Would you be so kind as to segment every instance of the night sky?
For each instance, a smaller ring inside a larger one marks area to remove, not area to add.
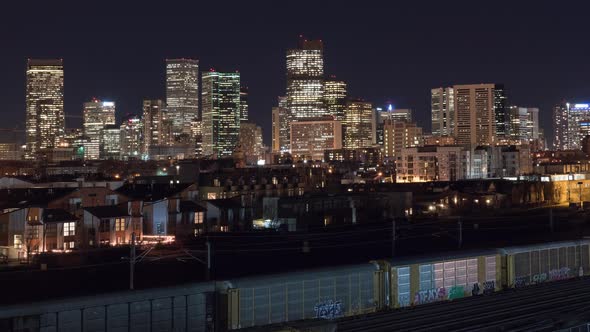
[[[128,113],[140,113],[142,98],[165,98],[165,77],[164,58],[169,57],[188,57],[200,59],[201,70],[240,71],[243,84],[250,88],[250,119],[262,125],[266,144],[270,143],[271,108],[285,91],[285,51],[295,46],[299,34],[324,41],[326,74],[333,74],[348,83],[350,96],[363,98],[381,106],[390,99],[397,108],[414,107],[418,123],[430,130],[430,88],[447,85],[490,82],[505,83],[511,104],[540,108],[541,121],[550,142],[551,132],[551,107],[564,97],[574,102],[590,101],[590,26],[588,22],[589,4],[570,5],[566,2],[498,1],[437,1],[435,5],[425,1],[402,5],[395,1],[386,2],[357,1],[350,5],[343,1],[317,1],[263,1],[215,1],[213,5],[203,5],[202,1],[180,2],[168,1],[159,5],[129,6],[122,1],[112,4],[101,2],[76,7],[40,5],[29,2],[19,8],[3,9],[0,21],[0,88],[2,127],[24,127],[25,105],[25,64],[28,57],[62,57],[65,65],[65,114],[80,116],[83,102],[93,97],[115,101],[119,118]],[[67,118],[67,127],[81,126],[81,118]]]

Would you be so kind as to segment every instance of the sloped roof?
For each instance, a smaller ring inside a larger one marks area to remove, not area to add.
[[[67,211],[63,209],[44,209],[43,212],[43,219],[44,223],[54,223],[67,222],[78,221],[78,218]]]
[[[110,218],[119,217],[130,216],[127,210],[115,205],[109,206],[100,206],[90,207],[84,208],[84,210],[99,218]]]
[[[206,211],[206,209],[198,204],[192,201],[181,201],[180,204],[180,211],[183,212],[201,212]]]
[[[127,183],[115,191],[133,199],[140,199],[144,201],[157,201],[169,197],[174,196],[181,192],[190,186],[192,183],[166,184],[162,183],[146,184],[137,184]]]
[[[76,188],[13,188],[9,189],[0,189],[0,209],[12,208],[35,207],[43,207],[47,206],[49,202],[62,197],[78,189]]]

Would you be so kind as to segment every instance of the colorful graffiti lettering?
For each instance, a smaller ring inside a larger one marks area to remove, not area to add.
[[[316,318],[329,319],[337,318],[342,316],[344,311],[341,301],[327,300],[329,301],[322,302],[315,305],[314,310],[316,314]]]
[[[532,279],[532,283],[534,284],[544,282],[547,280],[547,274],[545,273],[539,273],[541,274],[537,274],[533,275]]]
[[[456,299],[464,297],[464,287],[462,286],[454,286],[449,290],[448,299]]]
[[[528,277],[517,277],[515,278],[514,287],[517,288],[523,287],[527,286],[528,282]]]
[[[568,279],[570,276],[570,268],[566,267],[564,267],[560,269],[550,270],[549,273],[549,280],[553,281],[555,280],[559,280]]]
[[[484,289],[483,292],[484,295],[488,295],[494,292],[495,290],[495,281],[485,281],[483,284]]]
[[[422,304],[445,300],[447,299],[447,293],[446,288],[442,287],[439,288],[420,291],[415,294],[414,303],[417,304]]]

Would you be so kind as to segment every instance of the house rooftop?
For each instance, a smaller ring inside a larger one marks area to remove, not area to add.
[[[44,209],[43,212],[43,219],[44,223],[54,223],[69,222],[78,221],[78,218],[67,211],[63,209]]]
[[[34,207],[45,207],[51,201],[64,196],[78,189],[76,188],[13,188],[11,189],[0,189],[0,209]]]
[[[169,197],[174,196],[181,192],[190,186],[190,183],[173,183],[175,184],[163,183],[140,184],[132,183],[127,183],[115,191],[133,199],[140,199],[146,201],[157,201]]]
[[[95,216],[99,218],[110,218],[126,216],[130,216],[127,210],[115,205],[109,206],[102,206],[88,207],[84,209],[86,211]]]

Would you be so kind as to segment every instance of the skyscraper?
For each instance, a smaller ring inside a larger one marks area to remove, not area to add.
[[[278,106],[272,108],[272,152],[278,153],[279,152],[289,152],[289,141],[290,131],[289,122],[288,111],[286,107],[286,97],[278,97]]]
[[[333,116],[334,119],[342,121],[344,118],[344,110],[346,106],[347,86],[345,82],[336,79],[332,76],[324,81],[324,98],[325,106],[327,114]]]
[[[102,140],[101,144],[100,153],[101,159],[108,160],[121,160],[121,130],[119,126],[112,124],[104,127],[102,131]]]
[[[385,158],[393,158],[399,156],[403,148],[408,148],[421,146],[423,130],[414,122],[390,120],[389,119],[384,122],[383,136],[384,135],[383,143],[384,155]]]
[[[103,134],[103,129],[108,125],[115,125],[115,103],[107,101],[103,102],[97,99],[93,99],[92,101],[84,103],[83,116],[83,121],[84,135],[90,140],[88,145],[85,146],[87,159],[95,160],[104,157],[100,155],[100,151],[104,143]]]
[[[371,103],[361,100],[349,100],[346,105],[344,120],[342,121],[342,125],[344,133],[344,148],[353,149],[369,147],[373,144],[373,109]]]
[[[454,94],[455,118],[455,126],[454,135],[457,140],[457,144],[464,145],[490,145],[494,143],[496,139],[496,119],[494,115],[495,99],[495,84],[473,84],[471,85],[457,85],[453,86]]]
[[[325,150],[342,149],[342,125],[340,121],[333,120],[330,116],[325,118],[290,122],[291,140],[291,153],[294,158],[300,160],[323,160]]]
[[[25,159],[34,159],[37,152],[41,149],[57,147],[64,136],[65,130],[64,101],[64,80],[63,61],[60,59],[29,59],[27,64],[26,77],[26,147]]]
[[[454,121],[455,121],[454,91],[452,87],[442,87],[431,89],[431,110],[432,132],[432,136],[449,136],[453,135],[455,125]]]
[[[131,116],[124,120],[120,127],[120,134],[121,158],[122,160],[139,159],[141,158],[142,148],[142,122],[140,117],[136,116]]]
[[[568,120],[570,103],[563,101],[553,107],[553,122],[554,136],[553,143],[554,149],[559,150],[564,150],[568,148]]]
[[[244,155],[244,158],[247,164],[251,165],[255,165],[258,161],[262,159],[262,128],[254,123],[245,122],[240,123],[240,129],[239,140],[238,145],[241,151]]]
[[[495,123],[496,130],[495,135],[497,139],[508,138],[510,135],[510,120],[509,107],[507,103],[507,98],[504,86],[503,84],[494,84],[494,107]]]
[[[153,146],[161,146],[166,145],[166,128],[165,121],[167,121],[166,111],[165,110],[163,100],[143,100],[143,121],[142,125],[143,133],[143,149],[142,153],[144,158],[149,158],[149,148]]]
[[[248,121],[249,116],[248,97],[248,87],[241,87],[240,90],[240,122],[244,122]]]
[[[198,78],[199,62],[195,59],[166,59],[166,106],[170,120],[172,121],[172,127],[175,137],[183,134],[191,136],[191,121],[198,117],[199,96],[198,91]]]
[[[510,137],[515,140],[523,141],[527,143],[535,139],[539,138],[539,108],[509,106],[510,130]]]
[[[232,156],[233,151],[237,144],[238,140],[240,124],[240,74],[236,72],[234,73],[223,73],[212,70],[202,74],[202,120],[203,152],[203,156],[228,157]]]
[[[299,42],[299,47],[295,49],[291,49],[287,51],[286,59],[287,75],[287,87],[286,91],[287,101],[287,108],[292,119],[313,118],[321,117],[328,115],[324,103],[324,90],[323,77],[324,73],[323,44],[321,40],[313,40],[309,41],[301,38]]]

